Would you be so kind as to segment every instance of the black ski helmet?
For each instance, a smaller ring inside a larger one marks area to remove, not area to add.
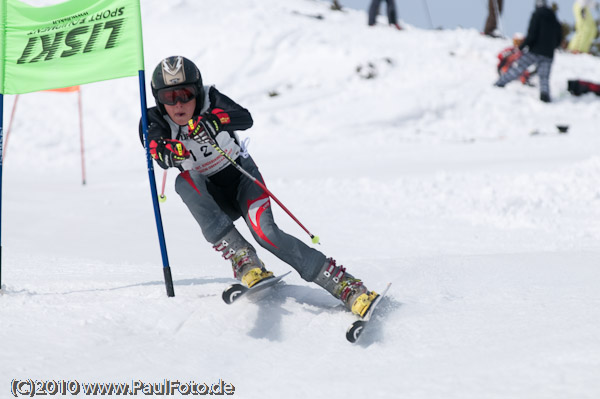
[[[194,114],[199,114],[203,106],[205,96],[202,79],[199,69],[193,62],[186,58],[181,56],[170,56],[159,62],[153,73],[151,82],[152,92],[155,99],[156,103],[162,114],[167,114],[163,104],[158,99],[158,91],[163,88],[180,86],[192,84],[196,85],[196,106]]]

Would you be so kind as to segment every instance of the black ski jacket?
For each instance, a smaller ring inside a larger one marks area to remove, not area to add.
[[[554,11],[545,6],[536,8],[531,17],[529,24],[527,36],[523,42],[519,47],[522,51],[525,47],[529,47],[529,51],[535,54],[541,55],[553,58],[555,49],[560,45],[562,38],[562,28],[558,21]]]
[[[150,107],[148,111],[148,143],[162,139],[180,140],[192,155],[181,164],[180,171],[187,170],[195,170],[202,174],[210,177],[211,181],[224,184],[231,178],[240,174],[228,162],[225,158],[208,146],[199,144],[188,137],[188,126],[180,126],[173,122],[167,114],[162,114],[158,107]],[[242,147],[235,131],[249,129],[253,124],[253,120],[249,111],[238,104],[212,86],[205,86],[205,91],[204,105],[201,114],[211,113],[215,109],[221,110],[228,116],[227,123],[223,124],[221,132],[217,135],[216,140],[219,147],[235,160],[241,153]],[[143,146],[143,135],[142,122],[140,118],[139,129],[140,140]],[[168,169],[167,165],[159,159],[155,159],[161,168]]]

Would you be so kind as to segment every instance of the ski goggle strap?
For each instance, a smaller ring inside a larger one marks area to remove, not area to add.
[[[190,101],[196,97],[197,91],[195,85],[186,85],[172,88],[165,88],[158,91],[158,99],[160,103],[167,105],[175,105],[177,102],[186,103]]]

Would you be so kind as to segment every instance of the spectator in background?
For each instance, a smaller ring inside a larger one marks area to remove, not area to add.
[[[395,2],[394,0],[385,0],[388,19],[389,24],[399,30],[402,29],[397,21],[397,16]],[[368,17],[368,25],[373,27],[376,23],[376,20],[379,13],[380,6],[381,0],[372,0],[369,8]]]
[[[562,29],[553,10],[548,7],[546,0],[536,0],[536,7],[530,19],[527,36],[523,42],[519,47],[522,50],[528,47],[528,51],[524,53],[517,63],[498,79],[494,86],[503,87],[511,81],[519,77],[531,64],[536,64],[540,82],[540,100],[544,102],[551,102],[550,96],[549,79],[555,49],[559,46],[562,38]]]
[[[499,37],[500,35],[498,31],[498,21],[502,12],[503,6],[503,0],[488,0],[488,17],[487,17],[484,29],[484,34],[490,36],[495,37]]]
[[[573,7],[573,11],[575,19],[575,35],[569,43],[567,47],[569,51],[577,53],[589,53],[591,46],[597,35],[597,24],[593,17],[591,10],[594,5],[598,8],[598,3],[593,0],[575,0]]]

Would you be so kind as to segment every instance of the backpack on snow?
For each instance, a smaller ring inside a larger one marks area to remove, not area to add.
[[[587,81],[579,80],[568,80],[568,91],[573,95],[578,96],[582,94],[589,93],[594,93],[600,96],[600,84]]]

